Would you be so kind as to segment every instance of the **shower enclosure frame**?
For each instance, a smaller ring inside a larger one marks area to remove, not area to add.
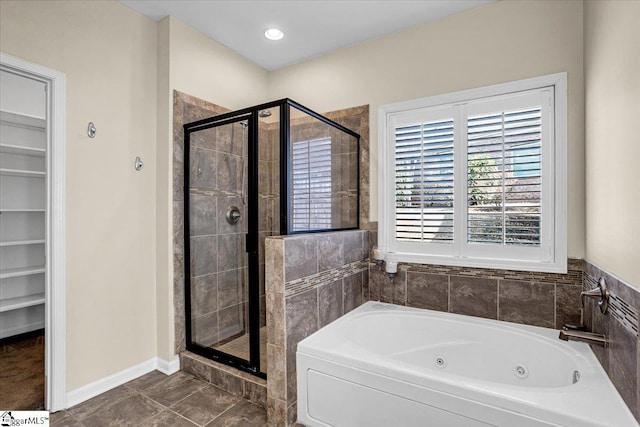
[[[355,132],[288,98],[278,100],[210,117],[183,125],[184,139],[184,184],[183,188],[184,218],[184,260],[185,314],[186,350],[263,378],[268,375],[260,370],[260,316],[258,279],[260,266],[259,259],[260,246],[258,209],[259,203],[258,180],[259,154],[258,143],[259,111],[279,107],[279,141],[280,235],[286,235],[354,230],[360,228],[360,135]],[[241,122],[247,120],[247,127],[247,209],[246,251],[248,255],[248,275],[247,280],[249,305],[247,314],[249,318],[249,361],[210,347],[205,347],[194,342],[192,338],[191,308],[190,205],[190,137],[191,133],[229,124]],[[354,227],[347,227],[326,229],[292,230],[288,220],[291,216],[290,194],[292,179],[292,171],[290,165],[291,151],[290,106],[310,116],[355,138],[356,146],[356,222]]]

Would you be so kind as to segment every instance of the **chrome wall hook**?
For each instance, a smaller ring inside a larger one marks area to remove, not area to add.
[[[97,130],[93,122],[89,122],[87,129],[87,133],[90,138],[94,138],[97,131]]]
[[[143,163],[140,157],[138,155],[135,160],[134,167],[136,171],[140,171],[142,169],[143,165]]]

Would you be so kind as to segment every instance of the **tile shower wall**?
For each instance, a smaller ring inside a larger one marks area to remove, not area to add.
[[[260,313],[261,327],[266,325],[266,303],[265,280],[265,239],[270,236],[280,235],[280,175],[279,148],[280,127],[279,122],[267,123],[259,122],[259,186],[258,190],[259,202],[259,236],[260,240],[259,261]],[[273,114],[278,115],[274,110]]]
[[[369,105],[365,105],[356,107],[325,113],[326,117],[359,134],[360,136],[360,172],[359,176],[360,192],[360,229],[372,231],[376,229],[378,223],[370,223],[370,158],[369,135]]]
[[[175,322],[175,340],[176,354],[185,350],[184,262],[184,149],[183,124],[206,118],[230,111],[224,108],[174,90],[173,111],[173,262],[174,277],[173,287]],[[217,263],[215,274],[212,270],[212,266],[206,267],[202,264],[191,266],[199,273],[203,273],[205,268],[209,274],[199,274],[206,277],[200,278],[196,284],[198,296],[207,302],[199,309],[198,316],[203,320],[198,320],[201,329],[207,321],[214,325],[218,318],[210,313],[216,313],[218,308],[217,284]],[[216,173],[206,174],[202,173],[192,177],[196,182],[207,183],[203,185],[213,187],[218,183],[218,177]],[[211,238],[207,245],[205,238],[196,238],[195,243],[199,244],[199,251],[210,251],[213,258],[214,244]],[[216,165],[218,159],[213,150],[205,152],[200,161],[209,161],[209,170]],[[213,339],[214,333],[217,337],[217,322],[213,331],[208,338],[205,332],[202,339]],[[201,214],[212,215],[213,210],[210,204],[208,209],[202,208]],[[204,228],[205,222],[194,221],[193,227]],[[217,223],[210,226],[215,228],[217,232]],[[217,237],[214,248],[217,252]],[[204,285],[209,285],[209,289],[205,290]]]
[[[247,130],[239,122],[191,133],[190,180],[191,289],[192,325],[193,341],[205,347],[217,345],[244,333],[247,327],[247,305],[248,301],[247,280],[247,257],[245,248],[246,218],[246,181],[244,177],[247,161]],[[233,206],[240,207],[241,217],[237,224],[229,224],[225,219],[226,211]]]
[[[592,346],[593,350],[616,388],[636,418],[640,423],[640,383],[639,379],[640,369],[640,346],[638,333],[639,325],[640,292],[634,287],[586,260],[583,281],[584,290],[596,288],[599,279],[603,276],[610,290],[610,305],[607,314],[602,315],[595,300],[590,300],[586,303],[585,316],[585,324],[590,331],[604,335],[608,338],[610,347],[606,348]]]
[[[295,354],[298,342],[332,321],[360,305],[369,299],[368,279],[368,232],[360,230],[329,233],[274,237],[266,239],[267,326],[268,330],[267,354],[269,369],[269,380],[267,386],[267,409],[269,424],[274,426],[293,425],[296,419],[296,375]]]
[[[507,270],[454,267],[438,265],[400,264],[397,276],[392,281],[376,264],[371,264],[370,273],[370,289],[371,299],[408,306],[481,317],[550,328],[561,328],[565,323],[578,324],[580,320],[580,293],[582,289],[583,260],[569,259],[567,274],[528,272]]]
[[[352,228],[358,226],[356,221],[358,186],[357,151],[356,138],[326,124],[313,117],[306,116],[302,118],[295,118],[290,120],[290,139],[293,148],[298,143],[312,142],[328,138],[331,142],[330,155],[330,173],[331,221],[330,228],[336,229],[343,228]],[[356,120],[352,120],[351,126],[355,125]]]

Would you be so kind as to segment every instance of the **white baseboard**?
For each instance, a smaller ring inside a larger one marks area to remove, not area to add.
[[[69,408],[85,401],[148,373],[157,370],[167,375],[170,375],[180,370],[179,359],[168,361],[155,357],[144,362],[103,378],[71,391],[66,394],[66,407]]]
[[[156,369],[161,372],[167,375],[172,375],[180,370],[180,362],[179,357],[171,361],[167,361],[161,358],[157,358],[157,365]]]

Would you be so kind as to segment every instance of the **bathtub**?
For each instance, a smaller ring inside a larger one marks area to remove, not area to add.
[[[532,426],[621,427],[638,425],[587,344],[560,341],[556,330],[373,302],[368,302],[300,342],[297,348],[297,398],[298,422],[307,426],[382,427],[421,426],[459,426],[464,427],[487,426],[524,427]]]

